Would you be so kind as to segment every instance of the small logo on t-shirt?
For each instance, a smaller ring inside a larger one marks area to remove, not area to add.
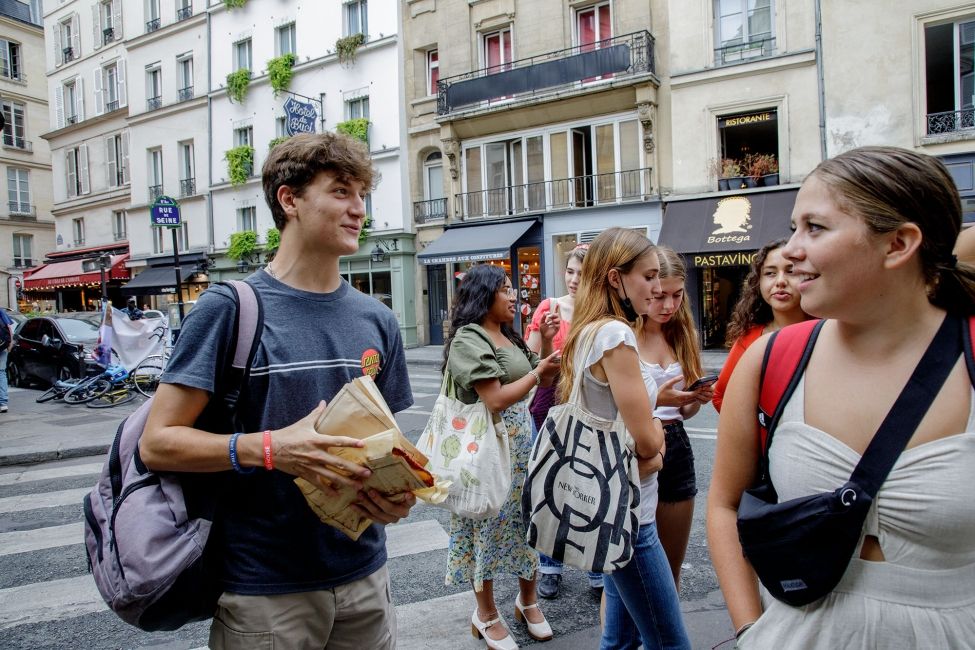
[[[361,364],[363,375],[368,375],[375,378],[380,369],[381,356],[378,350],[371,348],[362,353]]]

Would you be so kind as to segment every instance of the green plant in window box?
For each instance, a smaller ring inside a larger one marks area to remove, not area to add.
[[[253,168],[255,149],[249,145],[242,145],[226,151],[224,157],[228,164],[228,173],[230,181],[232,185],[240,185],[245,183],[252,172]]]
[[[368,136],[370,121],[366,118],[354,118],[336,124],[336,132],[352,136],[360,140],[365,143],[368,143]]]
[[[229,96],[231,100],[237,103],[243,103],[247,93],[247,91],[252,75],[251,71],[246,68],[242,68],[228,74],[226,78],[226,82]]]
[[[275,227],[267,229],[266,236],[266,243],[264,248],[265,252],[265,262],[267,263],[272,261],[280,245],[280,231]]]
[[[227,9],[231,9],[243,7],[246,3],[247,0],[223,0],[224,5]]]
[[[257,233],[251,229],[232,233],[230,237],[230,244],[227,250],[227,257],[236,260],[249,258],[257,249]]]
[[[280,136],[270,140],[268,146],[269,151],[279,144],[288,140],[291,136]]]
[[[366,241],[369,235],[371,227],[373,222],[371,216],[367,215],[364,221],[362,228],[359,233],[358,242],[360,246]]]
[[[267,67],[270,83],[276,98],[280,92],[287,90],[293,75],[293,68],[296,62],[296,56],[292,52],[281,56],[270,59],[267,63]]]
[[[354,63],[356,53],[359,47],[365,43],[365,35],[361,33],[356,33],[343,38],[336,39],[335,47],[338,57],[340,63]]]

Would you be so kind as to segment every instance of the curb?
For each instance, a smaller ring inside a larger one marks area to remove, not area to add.
[[[20,465],[29,465],[61,460],[107,454],[111,444],[103,444],[80,447],[74,447],[51,450],[0,455],[0,467]]]

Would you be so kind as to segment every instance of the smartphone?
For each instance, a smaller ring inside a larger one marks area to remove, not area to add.
[[[719,376],[715,374],[713,375],[708,375],[700,378],[684,389],[686,391],[692,392],[702,387],[712,385],[718,380]]]

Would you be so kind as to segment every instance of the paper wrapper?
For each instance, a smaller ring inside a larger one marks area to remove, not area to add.
[[[374,489],[384,496],[393,498],[406,492],[412,492],[419,498],[430,503],[442,503],[446,498],[450,482],[439,481],[424,469],[428,464],[428,459],[411,444],[400,431],[391,412],[370,376],[364,376],[346,384],[329,404],[315,426],[317,432],[327,435],[341,435],[362,439],[366,445],[362,448],[334,447],[329,449],[330,453],[369,468],[373,474],[363,481],[364,490]],[[370,518],[358,514],[350,505],[357,500],[357,492],[350,488],[338,486],[338,496],[332,497],[327,495],[311,482],[298,478],[295,482],[320,520],[341,530],[354,540],[373,522]]]

